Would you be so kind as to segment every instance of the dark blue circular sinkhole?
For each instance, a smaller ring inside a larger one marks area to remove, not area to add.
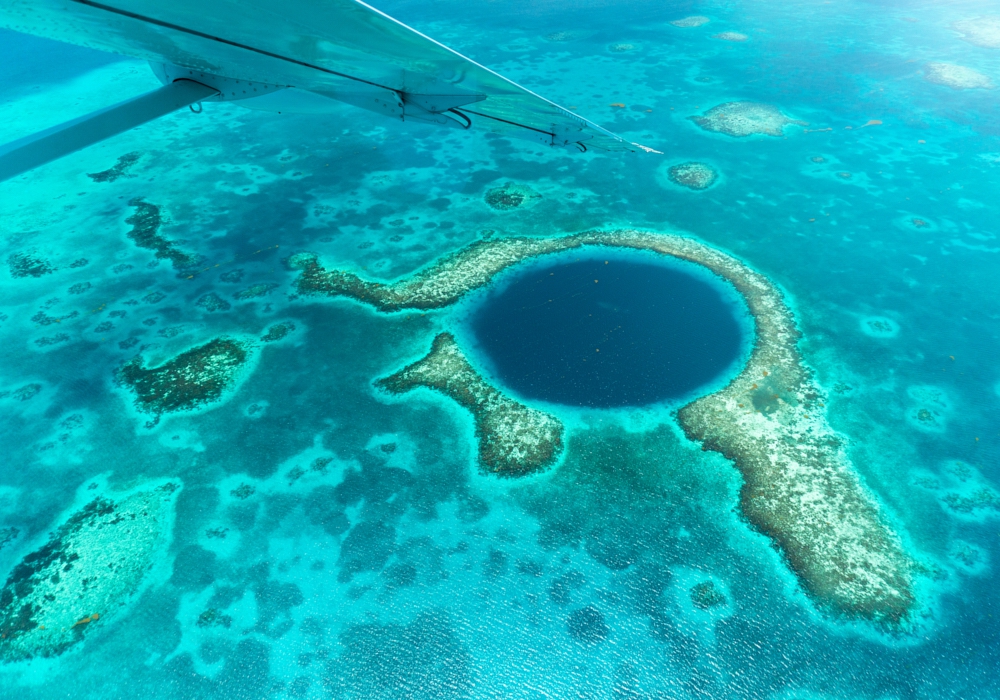
[[[733,369],[744,354],[749,334],[733,290],[724,289],[722,281],[693,269],[691,263],[645,261],[632,256],[614,256],[532,266],[513,272],[499,288],[485,295],[472,312],[468,322],[481,351],[497,380],[523,397],[570,405],[598,408],[637,406],[684,398]]]

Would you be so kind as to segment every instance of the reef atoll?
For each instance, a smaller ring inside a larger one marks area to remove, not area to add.
[[[705,190],[715,183],[718,177],[716,171],[706,164],[697,162],[687,162],[668,168],[668,179],[675,184],[694,190]]]
[[[148,571],[162,555],[169,537],[179,483],[169,482],[156,485],[147,485],[127,495],[97,497],[69,517],[52,535],[45,545],[24,557],[11,571],[0,594],[0,659],[7,662],[57,656],[81,641],[95,628],[109,624],[138,589]]]
[[[876,500],[862,484],[845,450],[845,440],[828,425],[824,398],[797,348],[799,332],[780,291],[766,278],[729,255],[688,238],[630,230],[596,231],[552,238],[501,238],[479,241],[410,276],[391,283],[369,282],[349,272],[323,269],[313,254],[298,254],[288,262],[302,272],[296,283],[300,294],[345,295],[387,311],[442,308],[487,283],[501,270],[533,257],[593,246],[643,250],[699,263],[732,284],[744,298],[756,324],[755,344],[744,370],[723,389],[682,407],[676,415],[687,437],[729,458],[744,476],[739,502],[745,519],[778,546],[806,590],[821,607],[847,618],[862,618],[892,627],[907,621],[916,604],[913,588],[916,566]],[[456,396],[476,414],[476,398],[461,393],[461,383],[451,383],[438,371],[422,369],[441,360],[422,361],[389,379],[398,391],[427,381],[442,383],[442,392]]]
[[[945,63],[928,63],[925,69],[925,79],[930,82],[946,86],[955,89],[991,89],[995,87],[989,77],[973,69],[960,65]]]
[[[515,183],[506,183],[505,185],[488,190],[484,197],[485,201],[491,208],[501,211],[507,211],[519,208],[533,202],[533,200],[540,199],[541,195],[529,187]]]
[[[768,104],[749,102],[728,102],[709,109],[703,116],[693,116],[689,118],[703,129],[728,135],[734,137],[745,137],[756,135],[782,136],[784,127],[790,124],[808,126],[807,122],[790,119],[777,108]]]
[[[186,253],[176,248],[174,243],[159,233],[163,220],[159,206],[147,202],[140,198],[133,198],[129,203],[135,210],[132,216],[126,218],[125,223],[133,227],[126,234],[137,246],[154,251],[156,258],[170,260],[176,269],[188,267],[197,264],[198,260],[197,256]]]
[[[118,380],[133,392],[137,411],[155,416],[147,427],[155,425],[162,414],[193,410],[217,401],[234,386],[249,358],[254,345],[249,341],[220,337],[184,352],[157,367],[145,368],[142,356],[136,356],[118,371]]]
[[[377,381],[377,386],[397,395],[419,387],[425,387],[441,392],[469,410],[474,416],[480,466],[485,470],[504,477],[518,477],[538,471],[552,464],[562,450],[563,424],[554,416],[524,405],[506,396],[483,379],[467,360],[451,334],[443,333],[435,338],[427,356],[392,375]]]

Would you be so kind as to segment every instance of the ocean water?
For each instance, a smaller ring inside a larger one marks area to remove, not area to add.
[[[58,655],[11,658],[11,602],[3,597],[0,690],[11,698],[639,698],[882,699],[1000,697],[997,566],[1000,546],[1000,245],[996,212],[1000,179],[1000,49],[970,42],[960,29],[1000,14],[995,2],[671,2],[459,2],[384,2],[378,8],[529,88],[663,154],[574,154],[476,132],[460,133],[389,121],[348,107],[328,117],[258,113],[223,103],[176,113],[0,185],[0,572],[13,592],[33,558],[98,496],[124,502],[168,485],[156,538],[124,537],[81,552],[92,561],[135,550],[135,565],[80,582],[60,559],[64,579],[46,584],[77,623],[48,631],[70,642]],[[310,250],[326,264],[383,282],[401,278],[477,241],[624,227],[687,235],[735,256],[779,285],[802,333],[798,345],[825,396],[830,424],[843,436],[854,470],[923,570],[919,606],[903,630],[843,618],[817,605],[769,539],[740,515],[741,475],[727,458],[686,438],[670,405],[604,411],[544,406],[566,424],[565,447],[555,464],[535,476],[504,480],[478,469],[474,424],[467,409],[427,389],[386,397],[372,383],[425,355],[438,332],[458,333],[467,308],[381,313],[355,300],[299,295],[287,256]],[[145,64],[5,32],[0,35],[0,142],[6,142],[158,86]],[[206,407],[150,420],[116,376],[138,353],[150,368],[222,336],[257,343],[233,388]],[[738,100],[771,105],[792,120],[778,135],[735,137],[701,128],[690,117]],[[144,203],[159,208],[160,234],[201,263],[189,272],[127,236],[139,224]],[[499,212],[485,203],[486,192],[510,182],[533,189],[532,205]],[[689,161],[709,165],[718,177],[702,191],[672,182],[669,169]],[[981,76],[962,89],[937,64],[960,65]],[[99,609],[73,607],[95,588],[110,592]],[[124,176],[95,178],[131,153]],[[281,324],[295,328],[273,343],[258,340]],[[691,15],[710,19],[696,27],[670,24]]]
[[[605,251],[582,256],[574,253],[517,271],[506,280],[497,280],[482,299],[472,301],[469,323],[480,354],[497,382],[519,397],[562,404],[600,408],[649,405],[708,393],[701,387],[721,378],[723,385],[740,370],[752,340],[752,328],[734,290],[727,290],[706,274],[700,278],[681,266],[664,264],[651,255],[635,260]]]

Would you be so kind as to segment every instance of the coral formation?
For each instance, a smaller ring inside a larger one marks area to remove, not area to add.
[[[42,388],[42,384],[33,383],[29,383],[15,390],[11,393],[11,397],[16,400],[23,401],[29,400],[38,394]]]
[[[728,31],[713,35],[713,38],[733,42],[743,42],[749,39],[747,35],[737,32]]]
[[[214,292],[209,292],[198,299],[195,305],[209,312],[220,312],[229,310],[231,307],[230,303],[226,301]]]
[[[118,379],[135,394],[135,406],[141,412],[155,416],[151,425],[155,425],[162,414],[196,409],[219,400],[226,391],[232,388],[250,357],[251,342],[221,337],[184,352],[156,367],[144,368],[142,356],[136,356],[118,371]]]
[[[688,162],[673,166],[668,169],[668,177],[670,181],[678,185],[694,190],[705,190],[715,183],[718,176],[715,170],[706,164],[697,162]]]
[[[740,496],[741,509],[748,522],[775,541],[806,590],[821,607],[843,615],[894,625],[907,620],[916,603],[912,587],[916,566],[879,505],[862,484],[845,451],[845,440],[828,425],[824,397],[798,351],[799,331],[781,293],[768,279],[725,253],[688,238],[630,230],[588,232],[551,238],[494,238],[476,242],[403,279],[390,283],[368,282],[349,272],[324,270],[313,254],[295,254],[287,262],[302,273],[296,283],[300,292],[349,296],[385,311],[440,308],[451,304],[472,290],[486,285],[498,272],[529,258],[590,246],[606,246],[649,251],[698,263],[730,282],[744,298],[755,321],[756,333],[753,351],[743,371],[723,389],[694,401],[678,410],[677,418],[688,437],[732,460],[745,479]],[[468,406],[475,406],[477,397],[462,388],[471,385],[483,390],[474,380],[456,381],[467,365],[450,336],[440,343],[448,353],[435,353],[389,379],[395,389],[429,384]]]
[[[542,196],[529,187],[522,185],[508,182],[505,185],[488,190],[484,197],[486,202],[491,208],[501,211],[509,211],[529,204]]]
[[[2,550],[6,545],[14,540],[18,537],[20,532],[18,528],[14,527],[8,527],[4,528],[0,528],[0,550]]]
[[[689,28],[698,27],[710,22],[710,18],[703,16],[690,16],[677,20],[671,21],[670,24],[683,28]]]
[[[956,90],[967,89],[991,89],[995,87],[989,77],[971,68],[954,64],[944,63],[928,63],[925,69],[925,79],[930,82],[946,86]]]
[[[745,137],[757,134],[775,136],[782,136],[784,127],[789,124],[808,126],[807,122],[789,119],[774,106],[756,102],[728,102],[709,109],[703,116],[693,116],[689,118],[703,129],[736,137]]]
[[[107,170],[96,173],[89,173],[88,175],[94,182],[113,182],[123,177],[129,177],[128,172],[131,168],[141,157],[143,153],[137,152],[130,152],[118,158],[116,164]]]
[[[632,51],[636,48],[634,44],[628,43],[615,43],[608,47],[609,51],[617,53]]]
[[[273,325],[268,330],[260,339],[264,342],[275,342],[282,339],[295,330],[295,325],[290,322],[286,322]]]
[[[715,585],[711,580],[695,584],[690,590],[690,595],[692,603],[695,607],[705,610],[724,605],[726,604],[727,600],[725,596]]]
[[[125,219],[125,223],[133,227],[125,234],[139,247],[154,251],[156,258],[170,260],[175,269],[190,267],[198,262],[197,257],[181,251],[176,248],[174,243],[159,233],[163,220],[159,206],[146,202],[141,198],[136,197],[129,201],[129,205],[135,209],[133,215]]]
[[[986,48],[1000,48],[1000,16],[987,16],[974,19],[969,19],[956,22],[952,25],[954,29],[963,34],[963,39],[972,44]]]
[[[55,272],[56,268],[49,262],[32,251],[12,253],[8,258],[8,263],[11,276],[15,278],[33,277],[37,278]]]
[[[526,406],[507,397],[484,380],[469,363],[450,334],[442,333],[436,337],[428,356],[377,382],[377,386],[397,395],[421,386],[442,392],[473,413],[479,452],[479,461],[483,469],[501,476],[514,477],[535,472],[553,463],[562,449],[563,426],[556,417]]]
[[[259,283],[233,294],[233,298],[241,301],[259,298],[269,294],[279,285],[272,283]]]
[[[872,337],[883,338],[891,338],[898,335],[900,328],[898,324],[891,319],[880,316],[873,316],[860,319],[860,326],[863,333]]]
[[[71,515],[55,532],[47,543],[27,556],[12,570],[0,594],[0,659],[7,662],[59,655],[82,640],[94,627],[106,625],[139,588],[145,575],[161,555],[169,536],[179,483],[168,482],[158,485],[146,484],[130,494],[98,497]]]

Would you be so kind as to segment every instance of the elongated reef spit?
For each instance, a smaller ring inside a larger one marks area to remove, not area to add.
[[[467,360],[451,334],[443,333],[437,336],[428,355],[396,373],[377,382],[377,386],[397,395],[421,386],[441,392],[469,410],[474,416],[480,466],[486,471],[505,477],[523,476],[543,469],[555,461],[563,447],[563,425],[554,416],[522,404],[506,396],[481,377]]]
[[[755,344],[745,368],[724,388],[681,407],[676,416],[688,437],[732,460],[745,479],[740,494],[741,511],[752,526],[772,539],[818,606],[845,618],[862,618],[893,628],[907,621],[916,604],[913,586],[917,567],[877,501],[862,484],[845,450],[845,440],[827,423],[824,397],[798,350],[799,331],[780,291],[766,278],[732,256],[690,238],[631,230],[612,230],[546,238],[502,238],[476,242],[407,277],[388,283],[367,281],[350,272],[324,269],[314,254],[295,254],[288,262],[302,272],[296,284],[301,294],[345,295],[385,311],[443,308],[488,282],[501,270],[533,257],[588,247],[611,247],[648,251],[698,263],[731,283],[744,298],[755,321]]]

